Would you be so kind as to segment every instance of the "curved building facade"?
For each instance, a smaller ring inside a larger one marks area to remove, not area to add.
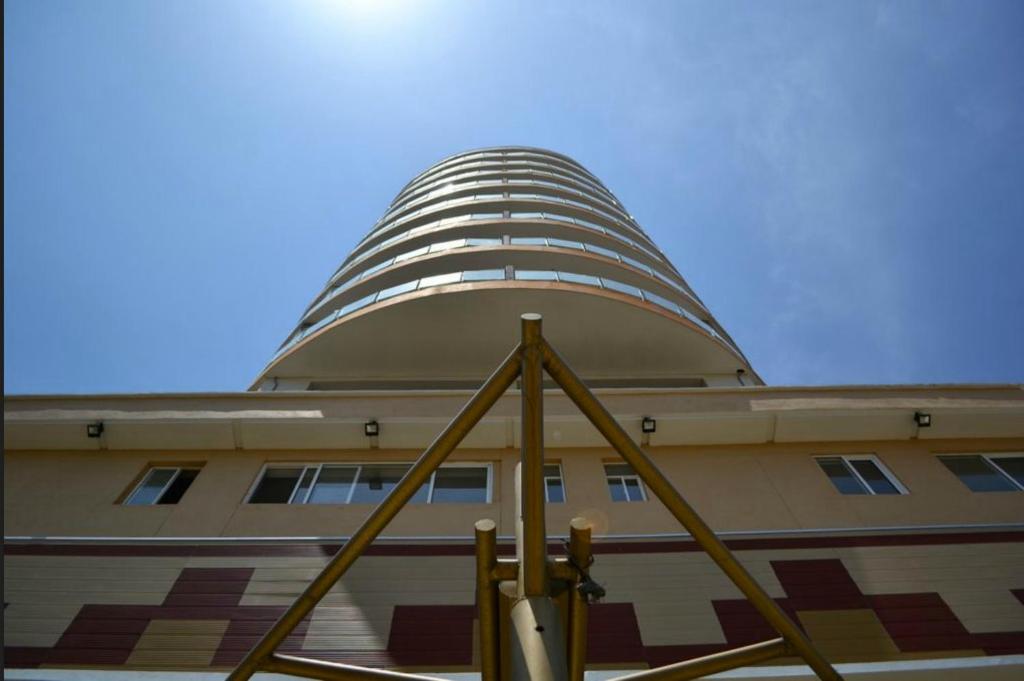
[[[516,342],[519,314],[530,311],[545,315],[545,334],[582,376],[597,386],[675,387],[762,383],[738,347],[681,275],[619,201],[593,174],[567,156],[536,148],[502,147],[464,152],[440,161],[403,187],[384,214],[328,280],[252,387],[259,390],[412,387],[465,387],[479,383]]]

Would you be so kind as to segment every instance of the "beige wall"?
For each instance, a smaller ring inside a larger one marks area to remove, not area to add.
[[[1024,515],[1024,492],[973,494],[935,459],[937,453],[1011,451],[1024,452],[1024,440],[997,440],[782,444],[747,446],[666,447],[647,450],[715,530],[728,531],[1020,522]],[[337,536],[351,533],[370,510],[366,505],[338,506],[247,505],[242,502],[264,463],[280,461],[412,461],[418,451],[192,451],[182,452],[87,452],[13,451],[5,453],[5,534],[9,536]],[[549,533],[562,534],[575,514],[592,518],[598,535],[678,532],[678,528],[657,501],[612,504],[604,481],[602,463],[615,457],[609,448],[549,450],[548,457],[563,464],[568,503],[547,505]],[[513,535],[513,471],[519,452],[512,450],[460,450],[451,460],[493,463],[494,504],[417,506],[404,510],[385,533],[392,536],[429,535],[470,536],[474,520],[488,516],[498,521],[500,534]],[[911,493],[905,496],[842,496],[836,491],[814,461],[813,454],[875,453]],[[125,507],[116,503],[150,464],[203,462],[203,469],[182,501],[174,506]]]

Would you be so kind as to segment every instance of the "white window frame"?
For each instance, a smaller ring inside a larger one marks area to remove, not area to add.
[[[302,470],[286,502],[281,502],[281,505],[322,505],[331,506],[350,505],[364,466],[412,466],[413,462],[395,461],[362,461],[358,462],[269,462],[264,464],[245,497],[243,503],[248,505],[269,468],[301,468]],[[345,502],[330,504],[309,504],[309,498],[313,491],[325,466],[330,467],[346,467],[357,469]],[[493,465],[488,462],[454,462],[441,466],[438,470],[445,468],[485,468],[487,472],[486,493],[486,501],[477,503],[493,503]],[[295,497],[307,472],[310,468],[315,469],[315,473],[302,501],[296,502]],[[425,504],[433,504],[434,486],[437,471],[435,469],[428,482],[428,492]]]
[[[565,484],[565,480],[561,463],[545,463],[544,466],[555,466],[558,470],[557,480],[559,481],[562,491],[563,498],[561,501],[553,502],[549,499],[548,490],[548,480],[552,479],[556,479],[556,476],[544,475],[543,480],[545,499],[545,503],[568,503],[568,496]]]
[[[975,456],[980,457],[988,463],[996,472],[1004,477],[1015,489],[1005,491],[1024,491],[1024,487],[1011,475],[1004,470],[994,459],[997,458],[1020,458],[1024,459],[1024,452],[1006,452],[970,453],[959,452],[955,453],[937,453],[935,457],[971,457]],[[952,474],[962,483],[966,485],[960,477],[947,468],[945,469]]]
[[[610,478],[617,478],[626,498],[625,503],[645,502],[648,501],[644,484],[640,477],[635,473],[626,475],[620,474],[610,474],[607,470],[607,466],[622,465],[616,462],[603,462],[605,473],[606,486],[610,484]],[[629,493],[628,488],[624,482],[628,479],[636,480],[640,491],[641,499],[637,500],[629,498]],[[611,501],[615,502],[614,497]]]
[[[897,491],[899,495],[910,495],[909,491],[875,454],[821,454],[813,456],[816,462],[821,459],[838,459],[842,460],[847,469],[864,488],[867,496],[894,496],[879,493],[875,491],[854,466],[850,465],[850,461],[869,461],[873,463],[887,480]],[[840,495],[847,496],[857,496],[842,493],[836,488],[834,483],[819,463],[819,468]]]
[[[125,496],[121,505],[128,506],[148,506],[159,505],[160,500],[174,482],[179,476],[184,469],[197,470],[199,469],[182,466],[154,466],[149,468],[127,496]],[[175,471],[174,473],[156,496],[153,502],[146,504],[133,504],[129,502],[144,486],[147,481],[156,471],[171,470]]]
[[[432,473],[429,483],[429,488],[427,502],[429,504],[434,504],[434,490],[436,475],[437,471],[446,468],[485,468],[487,472],[486,491],[486,499],[483,503],[492,503],[492,486],[493,482],[492,467],[491,463],[453,462],[452,463],[441,466]]]

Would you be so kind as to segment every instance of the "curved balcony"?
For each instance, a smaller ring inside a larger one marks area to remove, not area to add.
[[[278,351],[256,382],[275,375],[341,377],[360,366],[374,367],[373,357],[401,355],[403,366],[425,361],[436,367],[434,353],[449,354],[441,337],[455,330],[466,339],[463,348],[481,360],[474,374],[471,363],[450,375],[460,378],[486,376],[485,359],[493,365],[515,344],[516,309],[537,309],[551,319],[547,329],[558,329],[558,334],[546,333],[566,357],[582,374],[604,378],[627,378],[632,370],[644,372],[643,364],[662,365],[670,358],[674,376],[691,376],[710,371],[727,374],[749,366],[741,352],[726,336],[676,303],[650,291],[610,278],[557,270],[518,270],[510,280],[504,267],[442,273],[410,280],[361,296],[292,336]],[[588,362],[594,338],[600,338],[602,348],[610,339],[630,351],[630,362],[619,362],[614,352],[598,353]],[[676,352],[665,352],[662,334],[669,334],[677,340]],[[440,301],[445,295],[484,292],[490,295]],[[354,321],[382,329],[378,332],[344,327]],[[416,332],[383,331],[393,325],[414,328]],[[398,366],[392,366],[393,378],[409,378]],[[660,321],[636,314],[636,310],[655,314]],[[498,328],[509,327],[506,334],[493,332]],[[368,342],[368,335],[376,337],[379,343]],[[340,357],[345,357],[344,367],[337,366]],[[378,313],[389,309],[387,319]],[[501,321],[508,315],[513,324]],[[600,299],[599,305],[586,298]],[[664,325],[669,320],[676,328]]]
[[[596,194],[580,185],[571,186],[563,181],[556,182],[544,178],[552,177],[546,173],[521,172],[511,173],[491,173],[476,175],[469,179],[458,183],[442,183],[439,187],[422,194],[418,192],[401,204],[391,207],[375,224],[371,232],[376,231],[383,224],[402,216],[415,207],[422,208],[438,200],[445,200],[482,192],[506,192],[531,190],[535,192],[547,193],[564,198],[582,199],[593,205],[595,209],[613,214],[634,228],[639,227],[632,218],[618,203]]]
[[[457,252],[463,254],[479,249],[499,250],[509,255],[527,249],[534,255],[557,253],[564,255],[585,255],[590,258],[622,265],[645,277],[637,284],[643,286],[645,280],[654,280],[647,285],[670,296],[679,295],[685,298],[684,304],[690,306],[698,316],[711,317],[703,305],[684,282],[676,280],[655,268],[664,265],[658,260],[654,268],[626,253],[594,243],[590,240],[579,241],[544,235],[514,236],[505,234],[498,236],[482,236],[434,241],[415,247],[396,248],[392,251],[382,253],[383,257],[356,271],[348,271],[344,277],[339,277],[316,298],[303,315],[303,323],[317,320],[309,318],[326,305],[371,278],[387,275],[393,268],[421,262],[427,257]],[[515,263],[505,258],[499,265]]]
[[[435,381],[444,386],[482,378],[514,342],[518,317],[522,312],[539,312],[550,317],[547,331],[581,375],[613,380],[619,385],[664,385],[664,379],[692,387],[696,379],[717,384],[735,382],[739,369],[760,382],[740,350],[672,264],[616,198],[588,171],[567,157],[537,149],[516,147],[476,150],[446,158],[405,185],[382,217],[330,276],[262,374],[271,389],[282,386],[403,385]]]
[[[515,150],[498,148],[491,150],[479,150],[451,156],[419,174],[402,187],[397,196],[401,196],[412,187],[421,184],[427,177],[435,177],[442,171],[446,172],[454,168],[484,163],[532,161],[538,163],[545,163],[582,176],[589,182],[608,192],[607,188],[591,173],[581,165],[565,156],[545,150],[523,147]]]
[[[523,160],[514,160],[510,161],[476,161],[453,167],[441,173],[425,177],[405,189],[395,197],[391,205],[399,204],[412,195],[424,190],[472,176],[487,173],[507,174],[513,172],[524,172],[529,171],[542,172],[555,177],[573,181],[613,200],[612,194],[600,184],[593,181],[586,176],[554,165],[537,161]]]
[[[486,240],[491,245],[508,242],[514,243],[516,238],[548,238],[550,246],[559,241],[586,243],[616,251],[621,260],[645,271],[670,286],[681,290],[703,307],[703,303],[667,260],[625,236],[591,222],[554,214],[544,214],[540,219],[477,220],[450,218],[426,224],[388,239],[344,264],[331,276],[326,285],[306,309],[304,315],[335,289],[358,277],[362,278],[389,265],[399,256],[426,247],[432,252],[447,249],[452,242],[460,240],[479,244]]]
[[[615,231],[636,242],[644,241],[644,249],[660,258],[665,259],[645,234],[610,214],[578,201],[551,196],[535,195],[528,197],[507,197],[494,194],[485,195],[459,198],[433,204],[407,214],[403,217],[387,223],[376,229],[355,248],[346,263],[362,254],[366,250],[383,242],[388,238],[425,225],[434,221],[469,214],[497,219],[503,219],[508,211],[513,219],[518,212],[520,218],[549,212],[593,224],[603,223],[602,227]]]

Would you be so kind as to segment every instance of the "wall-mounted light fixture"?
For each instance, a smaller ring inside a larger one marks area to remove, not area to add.
[[[926,428],[931,426],[932,417],[930,413],[928,413],[917,411],[914,415],[914,420],[919,428]]]
[[[643,433],[652,433],[656,432],[656,420],[651,417],[642,417],[641,428]]]
[[[741,368],[736,370],[736,374],[738,382],[741,386],[745,386],[743,378],[745,374],[745,369]]]
[[[380,425],[376,420],[372,420],[364,423],[364,434],[368,437],[377,437],[380,432]]]
[[[87,436],[90,438],[99,438],[104,431],[104,426],[103,422],[94,422],[86,425]]]

